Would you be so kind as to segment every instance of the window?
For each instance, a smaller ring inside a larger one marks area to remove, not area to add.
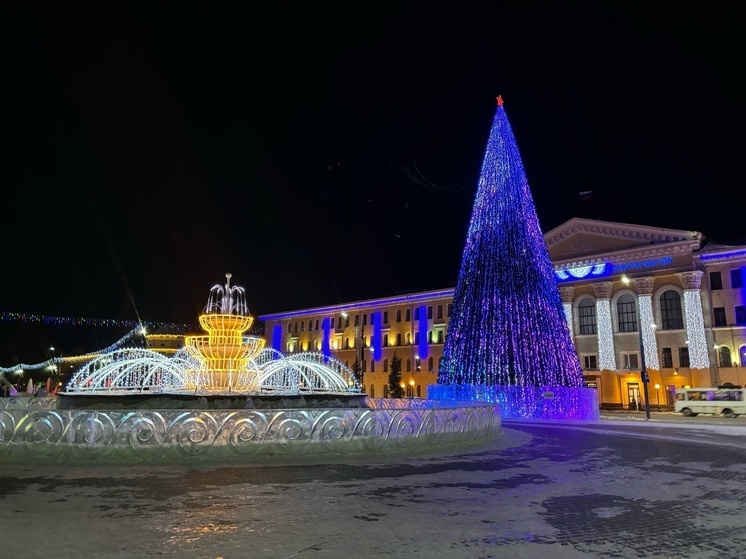
[[[341,330],[342,328],[342,318],[340,315],[337,320],[337,329]]]
[[[319,319],[316,319],[315,324],[315,330],[318,331],[319,329]]]
[[[690,365],[688,346],[679,347],[679,366],[684,367],[689,367]]]
[[[345,349],[349,349],[350,347],[349,341],[349,337],[345,337],[344,342],[344,347]]]
[[[410,370],[411,372],[411,359],[409,358],[407,358],[405,363],[405,371],[409,372]]]
[[[406,332],[405,335],[405,344],[407,345],[411,345],[411,336],[410,332]]]
[[[415,360],[415,367],[417,371],[421,370],[421,362],[419,357],[416,357]]]
[[[583,355],[583,369],[598,370],[597,359],[597,355]]]
[[[383,390],[383,396],[384,398],[388,398],[389,396],[389,390],[388,385],[384,385]]]
[[[621,353],[623,369],[640,369],[639,364],[638,353],[634,352],[634,353]]]
[[[419,320],[420,310],[419,306],[414,309],[414,320]]]
[[[432,333],[432,331],[428,331],[427,334],[427,342],[428,344],[432,344],[433,340]]]
[[[354,326],[357,327],[360,325],[360,317],[357,313],[354,317]]]
[[[370,387],[370,396],[371,398],[375,398],[375,388],[373,384],[371,384]]]
[[[383,364],[383,372],[388,372],[388,359],[384,359]]]
[[[660,301],[662,330],[678,330],[683,329],[683,321],[681,307],[681,300],[680,296],[676,291],[668,290],[662,294]]]
[[[303,320],[300,324],[300,331],[303,332],[305,331],[305,323]]]
[[[419,332],[415,332],[415,342],[414,340],[415,345],[418,345],[420,341],[420,334]]]
[[[443,306],[444,305],[440,304],[438,305],[437,306],[437,312],[436,316],[438,319],[442,319],[443,317]]]
[[[401,333],[397,333],[396,336],[396,344],[397,346],[401,346],[402,344],[402,337]]]
[[[724,307],[716,307],[713,309],[714,321],[714,326],[727,326],[726,313]]]
[[[362,324],[363,326],[367,325],[367,314],[363,314],[362,317]]]
[[[292,324],[290,323],[288,323],[287,332],[289,334],[291,333],[292,329]]]
[[[664,368],[673,368],[672,352],[671,348],[662,348],[662,360],[661,366]]]
[[[736,288],[741,288],[743,285],[743,277],[741,267],[736,269],[730,269],[731,283],[731,287],[735,289]]]
[[[735,305],[735,321],[737,325],[742,325],[746,324],[746,308],[742,305]]]
[[[298,323],[296,322],[294,322],[293,329],[294,333],[297,333],[298,331]]]
[[[346,317],[345,315],[345,328],[349,327],[350,319],[348,314]]]
[[[732,367],[733,365],[732,360],[731,353],[729,348],[725,346],[720,346],[718,349],[718,359],[720,367]]]
[[[384,334],[383,337],[383,347],[387,347],[389,344],[388,339],[389,341],[388,334]]]
[[[594,302],[589,298],[584,298],[579,304],[578,309],[578,313],[580,325],[580,329],[579,333],[582,335],[587,335],[596,334],[596,315]]]
[[[401,309],[397,309],[396,312],[396,321],[397,323],[401,322],[402,318]]]
[[[383,314],[383,324],[388,324],[389,320],[388,319],[388,311],[384,311]]]
[[[371,325],[377,324],[376,323],[376,317],[377,313],[373,312],[375,313],[371,313],[370,317],[370,321]]]
[[[371,359],[370,364],[370,372],[373,373],[375,372],[375,363],[374,359]]]
[[[406,308],[405,311],[405,321],[409,322],[411,318],[411,310],[408,308]]]
[[[432,319],[433,315],[433,307],[431,306],[427,306],[427,317],[428,319]]]
[[[711,290],[722,290],[722,281],[721,272],[717,271],[709,274]]]
[[[437,333],[437,343],[439,344],[443,344],[444,342],[444,334],[443,330],[438,330]]]
[[[449,303],[447,306],[447,316],[450,317],[452,313],[452,309],[453,305]]]
[[[428,371],[431,372],[433,371],[434,365],[434,361],[433,357],[429,357],[428,360]]]
[[[617,310],[618,332],[635,332],[638,330],[637,326],[638,324],[634,298],[628,294],[624,294],[619,297],[617,301]]]

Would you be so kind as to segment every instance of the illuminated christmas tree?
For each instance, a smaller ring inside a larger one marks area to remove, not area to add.
[[[518,148],[500,97],[486,149],[466,240],[437,384],[542,387],[583,387],[582,371],[573,344],[553,271]]]

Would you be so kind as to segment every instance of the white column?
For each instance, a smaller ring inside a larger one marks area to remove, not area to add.
[[[597,332],[600,369],[616,371],[617,370],[612,321],[610,307],[610,301],[613,284],[612,282],[604,282],[592,284],[596,297]]]
[[[709,369],[710,364],[705,333],[703,311],[700,290],[703,271],[676,273],[680,280],[684,291],[684,314],[685,328],[687,332],[688,348],[691,368],[704,369]]]
[[[657,337],[656,339],[652,297],[654,282],[654,277],[635,278],[634,284],[638,297],[638,311],[640,320],[638,326],[641,330],[645,363],[648,369],[660,370],[660,365],[658,355]]]
[[[572,306],[575,288],[571,286],[560,287],[560,293],[563,306],[570,336],[574,344],[573,318],[572,311]]]

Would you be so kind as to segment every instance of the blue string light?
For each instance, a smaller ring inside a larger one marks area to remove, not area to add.
[[[438,384],[453,385],[583,387],[582,370],[575,351],[551,263],[517,145],[503,106],[499,102],[486,148],[461,263],[438,380]]]

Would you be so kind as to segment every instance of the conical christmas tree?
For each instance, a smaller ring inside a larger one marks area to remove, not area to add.
[[[582,371],[573,344],[553,271],[518,148],[500,97],[486,149],[466,240],[439,372],[438,384],[485,385],[490,386],[583,387]]]

